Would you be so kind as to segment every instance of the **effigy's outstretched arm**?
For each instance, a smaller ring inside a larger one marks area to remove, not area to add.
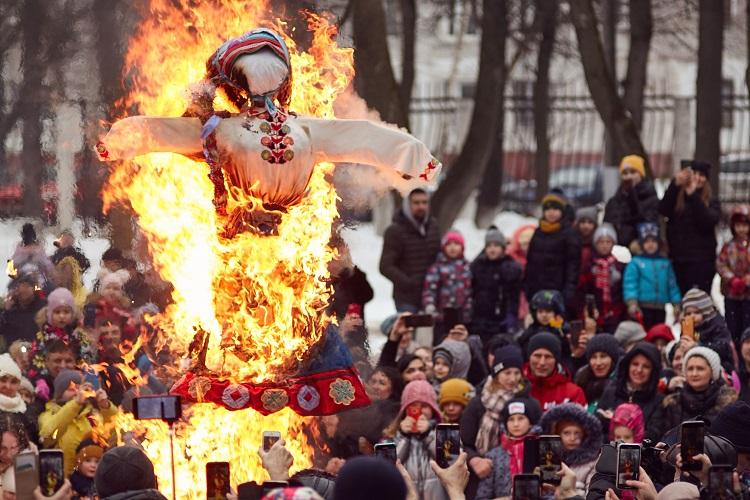
[[[108,133],[99,143],[96,148],[100,158],[107,161],[132,159],[137,156],[153,152],[169,152],[191,156],[200,156],[202,151],[201,132],[202,127],[199,118],[175,117],[159,117],[133,116],[115,122]]]
[[[430,181],[436,176],[441,166],[422,142],[409,134],[397,129],[366,120],[335,119],[329,120],[303,117],[299,119],[303,125],[308,127],[312,142],[312,147],[318,161],[343,162],[357,163],[371,165],[379,168],[397,171],[404,175]]]

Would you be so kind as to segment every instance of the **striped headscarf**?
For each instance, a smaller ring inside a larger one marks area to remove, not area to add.
[[[286,65],[288,69],[288,75],[278,88],[262,96],[251,96],[264,98],[269,111],[276,111],[273,102],[274,96],[282,107],[288,107],[291,96],[291,62],[288,49],[282,37],[272,30],[265,28],[259,28],[248,32],[236,38],[230,39],[220,46],[209,60],[208,69],[209,73],[216,84],[225,84],[248,93],[248,89],[241,88],[231,77],[232,67],[240,56],[255,53],[265,48],[271,49]]]

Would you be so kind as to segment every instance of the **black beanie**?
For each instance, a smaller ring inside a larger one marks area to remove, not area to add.
[[[722,436],[733,444],[738,453],[750,453],[750,435],[747,431],[748,423],[750,415],[750,405],[744,401],[735,401],[720,411],[711,424],[711,433],[715,435]]]
[[[494,350],[494,359],[492,367],[492,372],[494,376],[506,369],[514,367],[520,369],[523,367],[523,355],[521,349],[515,345],[507,345]]]
[[[560,340],[557,336],[549,332],[539,332],[532,336],[527,346],[527,353],[529,358],[533,352],[540,348],[546,349],[552,353],[556,361],[560,362],[562,355],[562,348]]]
[[[407,488],[402,476],[394,464],[383,459],[371,457],[360,456],[346,461],[345,465],[341,469],[335,482],[334,499],[369,500],[405,500],[407,495]]]
[[[510,416],[517,414],[523,414],[528,418],[532,426],[537,424],[541,417],[542,411],[540,405],[535,399],[523,397],[518,397],[509,401],[504,407],[501,413],[501,420],[505,426]]]
[[[97,491],[101,498],[125,492],[157,488],[157,481],[152,463],[142,450],[133,446],[118,446],[104,453],[95,473],[95,484]]]
[[[692,160],[690,165],[691,169],[702,174],[706,177],[708,177],[711,169],[711,164],[708,162],[700,160]]]
[[[587,360],[589,360],[595,352],[602,352],[608,355],[613,361],[613,368],[621,356],[621,352],[619,343],[615,337],[608,333],[601,333],[593,336],[587,343],[585,355]]]

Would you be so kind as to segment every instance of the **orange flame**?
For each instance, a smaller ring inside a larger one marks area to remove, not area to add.
[[[174,284],[173,305],[152,321],[168,334],[171,351],[186,358],[197,328],[210,336],[205,367],[222,377],[245,381],[281,380],[295,371],[331,320],[323,313],[329,299],[327,264],[335,254],[328,246],[331,225],[336,217],[336,192],[325,176],[332,171],[332,164],[318,164],[310,180],[307,195],[284,215],[277,236],[259,237],[243,232],[228,240],[220,236],[218,229],[224,225],[214,210],[207,165],[176,155],[163,153],[141,156],[135,162],[119,165],[112,171],[103,196],[106,207],[126,201],[138,217],[138,224],[147,237],[150,252],[160,276]],[[259,26],[271,26],[284,35],[291,53],[293,77],[292,112],[332,119],[334,101],[353,79],[353,52],[335,45],[336,29],[324,18],[309,14],[309,26],[315,37],[309,52],[300,52],[284,30],[283,21],[266,19],[267,2],[239,0],[212,2],[188,0],[150,0],[148,16],[129,43],[125,69],[136,73],[128,83],[130,90],[121,105],[147,115],[178,116],[186,109],[189,85],[202,79],[206,60],[223,41]],[[185,422],[178,425],[175,438],[178,499],[205,498],[204,464],[210,461],[230,461],[233,485],[266,477],[257,454],[263,430],[281,431],[294,458],[293,471],[311,466],[312,449],[304,430],[311,423],[287,408],[266,418],[252,410],[233,412],[211,405],[192,405]],[[130,415],[121,415],[116,425],[120,431],[137,429],[136,434],[145,435],[144,447],[155,464],[162,491],[171,491],[168,429],[161,422],[135,422]],[[259,202],[235,190],[229,205]],[[218,95],[216,104],[231,110],[225,99]],[[128,378],[137,375],[126,370]]]

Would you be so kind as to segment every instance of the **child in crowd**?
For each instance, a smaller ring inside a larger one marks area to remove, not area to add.
[[[583,316],[583,311],[585,304],[585,297],[586,291],[589,287],[589,283],[590,275],[587,271],[591,268],[594,252],[593,237],[598,225],[598,209],[594,206],[590,206],[577,209],[576,214],[575,229],[579,236],[581,241],[581,261],[577,287],[575,303],[576,307],[575,311],[578,317]]]
[[[657,323],[649,329],[645,338],[645,341],[652,343],[658,348],[662,353],[666,346],[675,339],[674,335],[670,327],[664,323]]]
[[[453,230],[446,233],[442,240],[442,249],[435,262],[428,268],[425,278],[422,299],[422,305],[425,312],[436,316],[436,323],[434,329],[434,345],[438,343],[447,335],[449,327],[453,327],[444,323],[443,311],[447,308],[455,308],[460,310],[460,323],[469,324],[471,320],[472,308],[472,290],[471,285],[472,279],[469,262],[464,258],[464,237],[457,231]]]
[[[623,283],[623,294],[627,307],[629,316],[637,321],[641,321],[647,330],[654,325],[665,321],[665,305],[671,303],[675,309],[675,316],[679,316],[680,291],[671,261],[660,253],[662,246],[657,223],[648,222],[637,225],[639,240],[642,251],[641,255],[634,255],[626,268]]]
[[[602,442],[602,426],[598,418],[588,413],[585,409],[575,403],[563,403],[552,408],[543,415],[540,421],[543,433],[561,435],[563,450],[563,461],[576,475],[576,492],[580,497],[585,497],[588,490],[589,483],[595,472],[595,468]]]
[[[646,338],[647,334],[641,323],[635,321],[627,320],[619,323],[614,332],[614,336],[624,351],[627,352],[631,350],[636,344]]]
[[[724,319],[717,311],[710,296],[701,289],[693,288],[686,293],[682,300],[682,318],[693,322],[694,328],[694,340],[683,334],[680,339],[686,351],[695,344],[709,348],[719,354],[722,365],[727,373],[731,373],[736,365],[736,356],[730,332]]]
[[[480,337],[484,343],[494,335],[503,332],[515,332],[518,328],[518,313],[521,290],[522,268],[514,259],[506,254],[506,240],[501,231],[495,226],[491,226],[485,235],[485,246],[483,250],[471,264],[473,307],[472,333]]]
[[[595,230],[593,237],[594,250],[590,268],[582,270],[590,277],[585,280],[587,284],[586,293],[594,295],[598,312],[597,323],[601,330],[607,332],[612,332],[625,316],[625,307],[622,294],[622,275],[625,266],[616,259],[612,252],[617,240],[617,234],[613,226],[608,223],[604,223]]]
[[[55,340],[59,340],[68,343],[75,341],[81,346],[86,346],[87,338],[82,334],[82,330],[78,328],[78,321],[77,312],[73,297],[70,291],[64,288],[57,288],[49,295],[47,306],[44,312],[44,321],[41,328],[36,337],[36,341],[32,343],[32,367],[41,367],[45,353],[43,347]]]
[[[542,414],[541,408],[536,400],[527,397],[513,398],[504,408],[501,416],[503,423],[504,431],[501,435],[501,447],[506,450],[510,458],[510,472],[512,476],[523,473],[524,447],[526,438],[541,431],[537,426]]]
[[[76,464],[75,469],[69,478],[70,482],[75,494],[82,500],[95,499],[97,494],[94,479],[99,462],[105,450],[91,439],[85,439],[78,446],[76,452]]]
[[[45,412],[39,416],[40,437],[45,447],[58,448],[63,451],[65,476],[69,476],[73,471],[78,447],[83,440],[95,435],[106,440],[110,437],[106,425],[113,421],[118,412],[117,407],[107,398],[107,394],[101,389],[95,391],[90,383],[84,381],[84,375],[78,370],[63,370],[55,378],[53,399],[47,403]]]
[[[471,362],[471,352],[469,346],[466,342],[458,341],[450,339],[446,339],[434,349],[432,354],[433,364],[432,370],[437,389],[437,385],[451,378],[458,378],[465,379],[468,373]]]
[[[135,326],[136,321],[131,312],[131,302],[125,292],[124,288],[129,278],[128,271],[121,269],[116,271],[104,273],[101,277],[99,283],[99,292],[89,296],[88,303],[96,305],[96,317],[107,316],[117,316],[121,318],[122,332],[124,337],[132,340],[136,337],[137,333]]]
[[[527,253],[530,242],[536,228],[536,224],[527,224],[519,226],[512,234],[507,249],[507,254],[517,262],[521,267],[522,271],[525,271],[527,260]],[[523,322],[528,315],[529,309],[528,301],[524,293],[522,293],[519,300],[519,306],[518,319]]]
[[[565,340],[565,334],[568,326],[564,323],[565,306],[562,294],[556,290],[540,290],[533,297],[530,303],[530,310],[533,321],[518,339],[518,342],[524,351],[526,350],[528,343],[535,334],[545,331],[555,334],[561,341]],[[569,352],[569,343],[566,341],[562,343],[567,346],[566,357]]]
[[[383,432],[385,437],[394,439],[397,446],[397,457],[408,472],[413,481],[419,497],[428,500],[442,499],[447,497],[437,477],[430,467],[430,460],[435,460],[435,425],[441,421],[440,411],[438,407],[433,387],[427,382],[423,380],[415,380],[407,384],[402,394],[399,415],[391,426]]]
[[[31,343],[26,341],[16,340],[9,346],[8,352],[23,373],[27,372],[30,366]]]
[[[622,403],[615,410],[609,426],[609,440],[627,443],[633,443],[640,444],[643,440],[645,432],[643,412],[638,404],[630,403]]]
[[[721,279],[721,291],[724,296],[725,314],[726,321],[736,347],[739,352],[739,340],[743,331],[750,326],[750,206],[739,206],[734,209],[730,218],[730,227],[733,238],[723,245],[717,259],[717,271]]]
[[[464,379],[456,378],[445,380],[440,386],[438,401],[442,416],[442,421],[446,423],[459,423],[462,415],[467,405],[474,395],[474,387]]]

